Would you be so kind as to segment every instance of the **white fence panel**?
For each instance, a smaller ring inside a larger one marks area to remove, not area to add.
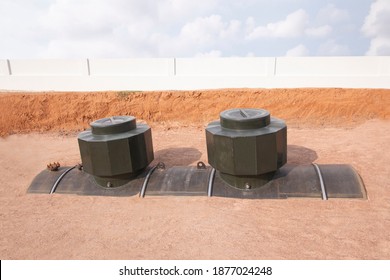
[[[87,61],[86,59],[78,60],[56,59],[35,59],[21,60],[10,60],[11,74],[15,76],[71,76],[88,75]]]
[[[320,76],[338,77],[349,76],[375,76],[390,75],[390,57],[371,57],[365,56],[367,57],[281,57],[277,58],[275,76],[305,76],[309,77]]]
[[[90,75],[95,76],[165,76],[174,75],[174,58],[141,58],[139,59],[90,59],[89,61]]]
[[[261,57],[255,58],[251,57],[245,58],[236,58],[180,58],[176,59],[176,75],[179,76],[267,76],[274,75],[275,58]]]
[[[37,60],[0,60],[0,90],[19,90],[40,91],[44,90],[63,91],[136,90],[183,90],[229,88],[278,88],[323,87],[366,88],[390,88],[390,56],[384,57],[272,57],[218,58],[165,58],[117,59],[91,59],[69,60],[59,59],[51,60],[47,59]]]
[[[8,61],[4,59],[0,59],[0,76],[8,76],[9,74]]]

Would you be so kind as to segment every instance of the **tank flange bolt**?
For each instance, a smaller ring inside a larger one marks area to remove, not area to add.
[[[197,163],[197,169],[206,169],[206,166],[204,162],[200,161]]]

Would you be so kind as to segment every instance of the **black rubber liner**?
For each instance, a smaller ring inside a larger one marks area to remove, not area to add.
[[[168,195],[177,196],[207,196],[207,184],[211,170],[211,168],[200,169],[196,167],[172,167],[166,170],[162,169],[156,169],[152,175],[147,185],[145,196],[153,195],[156,196]]]
[[[58,183],[55,193],[85,195],[112,196],[130,196],[139,195],[143,186],[145,196],[206,196],[210,194],[212,196],[251,199],[271,199],[300,198],[304,197],[321,199],[325,198],[353,198],[366,199],[366,193],[362,180],[355,170],[349,165],[318,165],[322,177],[324,190],[321,186],[320,177],[314,165],[293,165],[287,164],[278,170],[270,181],[261,187],[245,190],[234,188],[227,184],[221,177],[219,172],[215,172],[215,177],[212,176],[212,168],[201,165],[197,167],[173,167],[166,169],[153,169],[149,167],[136,178],[123,186],[112,188],[104,188],[96,183],[94,177],[76,168],[70,170]],[[62,167],[57,171],[44,170],[35,177],[28,190],[29,193],[50,193],[56,181],[70,167]],[[150,177],[146,180],[148,172]]]
[[[76,168],[74,168],[65,175],[59,183],[54,193],[63,194],[71,194],[97,196],[130,196],[137,195],[139,192],[145,177],[146,170],[136,178],[128,183],[122,186],[114,188],[104,188],[96,183],[94,177]],[[58,177],[70,167],[62,167],[57,171],[52,171],[44,170],[35,177],[28,190],[29,193],[43,193],[50,194],[52,188]]]
[[[290,165],[288,164],[278,170],[271,181],[259,188],[248,190],[244,190],[230,187],[221,178],[219,172],[216,172],[213,187],[213,196],[239,198],[262,199],[266,198],[277,199],[282,199],[292,197],[301,197],[322,198],[323,194],[318,173],[313,165]],[[362,180],[355,170],[349,165],[319,165],[325,188],[325,197],[330,198],[355,198],[366,199],[366,192]]]
[[[245,190],[229,187],[222,179],[219,172],[216,172],[213,188],[213,196],[239,198],[243,198],[260,199],[264,198],[279,199],[284,199],[290,197],[304,197],[317,198],[321,199],[322,195],[319,178],[315,172],[314,166],[306,165],[299,166],[295,165],[286,165],[277,171],[274,175],[271,181],[264,185],[255,189]]]
[[[319,165],[321,171],[325,186],[328,198],[360,198],[367,199],[366,191],[362,179],[352,166],[348,165],[335,165],[329,164],[327,165]]]

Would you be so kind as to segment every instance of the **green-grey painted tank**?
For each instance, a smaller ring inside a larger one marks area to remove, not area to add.
[[[116,187],[126,183],[149,165],[154,158],[151,131],[150,127],[145,124],[137,124],[135,117],[129,116],[115,116],[113,117],[100,119],[91,123],[91,129],[80,133],[78,136],[79,147],[84,171],[94,176],[97,183],[105,187]]]
[[[208,158],[209,164],[228,178],[242,176],[246,177],[241,181],[245,184],[245,178],[254,176],[263,177],[263,180],[267,180],[267,174],[275,171],[284,165],[287,161],[287,128],[285,122],[279,119],[271,117],[268,111],[261,109],[232,109],[224,111],[220,114],[220,120],[212,122],[206,127],[206,135]]]

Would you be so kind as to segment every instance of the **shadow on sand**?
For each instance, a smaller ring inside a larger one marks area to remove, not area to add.
[[[202,155],[200,151],[194,148],[190,147],[186,147],[182,148],[171,148],[160,150],[155,152],[154,156],[156,162],[163,162],[168,166],[187,166],[196,164],[197,160],[198,162]]]
[[[318,157],[316,152],[315,151],[305,147],[296,145],[288,145],[288,150],[287,155],[288,159],[287,162],[291,164],[310,164],[315,161]]]

